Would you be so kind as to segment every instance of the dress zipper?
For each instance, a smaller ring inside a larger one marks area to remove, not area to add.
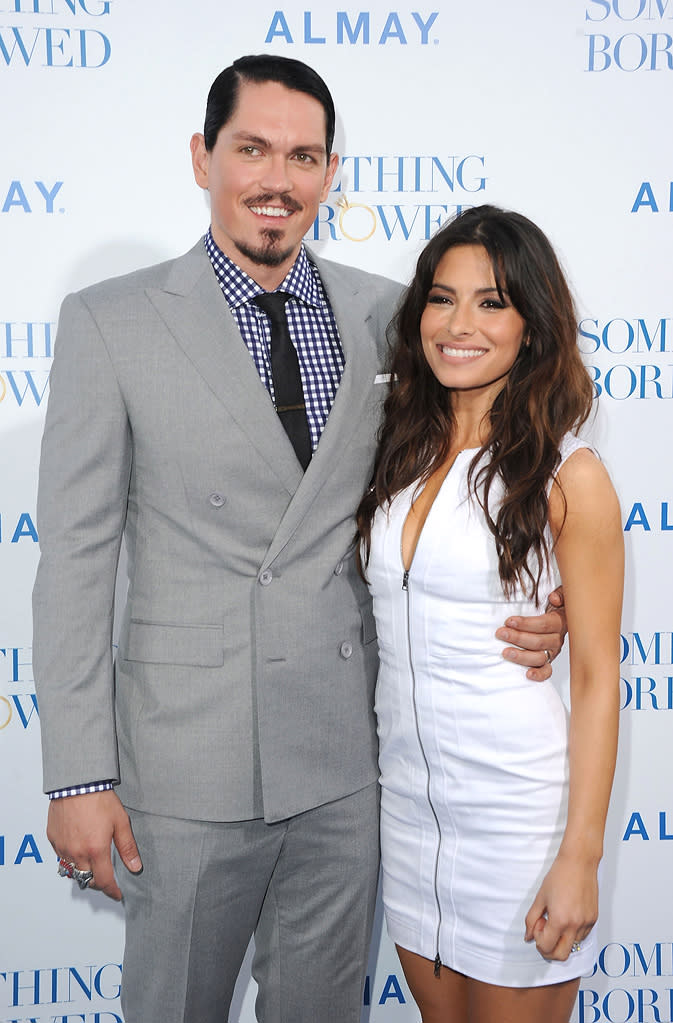
[[[442,962],[439,953],[439,944],[442,918],[441,907],[438,892],[438,883],[439,863],[442,839],[439,821],[432,800],[430,792],[430,772],[429,765],[419,729],[416,695],[416,682],[411,647],[410,605],[409,582],[409,570],[405,569],[403,573],[402,584],[402,589],[406,594],[406,608],[407,642],[409,661],[409,665],[412,681],[412,694],[414,713],[414,719],[418,744],[425,764],[427,780],[426,791],[426,797],[436,824],[438,837],[433,884],[438,919],[436,935],[436,955],[434,961],[434,976],[439,979]]]

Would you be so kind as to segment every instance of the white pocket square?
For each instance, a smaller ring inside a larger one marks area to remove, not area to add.
[[[384,374],[376,374],[374,382],[375,384],[382,383],[389,383],[391,379],[391,373],[386,373],[388,374],[382,373]]]

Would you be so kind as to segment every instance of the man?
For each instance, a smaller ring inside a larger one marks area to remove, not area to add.
[[[329,191],[339,160],[331,151],[335,110],[325,84],[306,64],[273,56],[243,58],[219,75],[209,93],[204,131],[190,142],[195,178],[211,197],[211,229],[186,256],[68,296],[62,308],[43,447],[38,514],[42,551],[35,590],[35,673],[40,701],[50,840],[61,859],[61,872],[125,902],[127,921],[123,1002],[127,1023],[223,1023],[249,936],[256,934],[257,1017],[265,1023],[353,1023],[359,1019],[378,865],[376,750],[372,700],[377,654],[370,601],[353,559],[353,513],[372,470],[376,426],[385,392],[385,329],[398,298],[397,284],[309,256],[301,242]],[[541,667],[559,647],[558,622],[545,616],[531,626],[536,636],[505,630],[502,638],[534,650],[509,652],[518,663]],[[122,535],[128,551],[129,589],[114,669],[111,651],[115,578]],[[300,369],[300,398],[287,413],[279,398]],[[276,364],[289,333],[295,369]],[[284,315],[263,303],[279,289]],[[123,862],[115,879],[110,846]]]

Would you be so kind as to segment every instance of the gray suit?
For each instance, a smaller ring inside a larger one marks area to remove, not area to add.
[[[152,814],[203,821],[282,820],[365,788],[378,776],[372,698],[377,662],[374,624],[367,590],[358,576],[352,551],[353,512],[372,471],[376,429],[385,392],[386,331],[400,288],[382,278],[316,259],[337,321],[347,364],[320,443],[304,476],[228,308],[201,241],[183,257],[85,290],[65,300],[60,320],[42,454],[38,518],[42,554],[34,592],[34,664],[42,724],[46,791],[103,779],[121,780],[118,791],[125,805]],[[115,576],[122,535],[128,551],[129,591],[114,671],[111,648]]]

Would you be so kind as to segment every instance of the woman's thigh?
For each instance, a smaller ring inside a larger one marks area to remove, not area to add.
[[[397,950],[408,985],[421,1013],[422,1023],[568,1023],[579,987],[579,978],[561,983],[531,988],[515,988],[493,985],[472,979],[443,966],[436,977],[432,961],[398,946]]]

